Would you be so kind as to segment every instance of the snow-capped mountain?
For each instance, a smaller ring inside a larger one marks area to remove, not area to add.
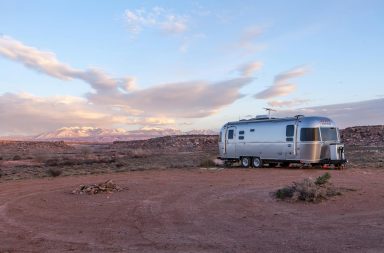
[[[99,142],[127,141],[132,140],[140,140],[164,136],[173,135],[214,135],[219,134],[215,131],[211,130],[195,130],[184,132],[178,129],[170,128],[163,129],[161,128],[145,128],[137,130],[128,131],[124,129],[111,129],[88,127],[64,127],[50,132],[46,132],[33,137],[32,140],[47,141],[56,141],[60,140],[67,141]]]
[[[123,129],[106,129],[102,128],[84,127],[65,127],[58,129],[51,132],[48,132],[40,134],[35,137],[35,139],[39,140],[40,139],[48,139],[69,138],[77,138],[90,137],[105,136],[126,135],[127,131]]]

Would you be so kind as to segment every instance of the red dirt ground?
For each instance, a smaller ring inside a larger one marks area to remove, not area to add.
[[[371,169],[349,169],[341,171],[331,171],[331,182],[338,186],[356,189],[319,204],[303,203],[290,203],[276,200],[271,197],[271,192],[294,181],[307,177],[316,177],[322,174],[324,170],[288,169],[240,169],[208,170],[193,169],[189,170],[164,170],[141,171],[91,176],[77,176],[14,181],[0,183],[0,252],[221,252],[384,252],[384,171]],[[70,192],[81,184],[104,182],[108,179],[112,179],[126,190],[110,194],[86,195],[75,195]]]

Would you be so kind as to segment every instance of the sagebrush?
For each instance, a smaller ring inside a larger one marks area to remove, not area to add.
[[[287,186],[277,190],[275,193],[275,197],[279,199],[285,200],[298,201],[313,202],[317,202],[328,198],[336,195],[340,195],[341,193],[340,189],[333,186],[329,181],[331,176],[328,172],[318,177],[314,180],[310,178],[306,178],[299,182],[293,182],[292,186]]]

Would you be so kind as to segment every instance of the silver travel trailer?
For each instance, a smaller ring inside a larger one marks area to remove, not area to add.
[[[227,163],[240,162],[243,167],[262,167],[265,163],[272,167],[279,163],[283,166],[288,166],[293,163],[317,165],[333,164],[336,167],[340,167],[346,163],[344,155],[344,146],[340,141],[339,131],[334,121],[328,118],[315,116],[307,117],[300,115],[294,117],[284,118],[271,118],[268,116],[258,116],[252,119],[235,121],[226,123],[221,129],[219,139],[219,159],[223,160]]]

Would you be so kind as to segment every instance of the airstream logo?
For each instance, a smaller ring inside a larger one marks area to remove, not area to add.
[[[331,121],[327,120],[320,120],[320,124],[323,125],[331,125]]]

